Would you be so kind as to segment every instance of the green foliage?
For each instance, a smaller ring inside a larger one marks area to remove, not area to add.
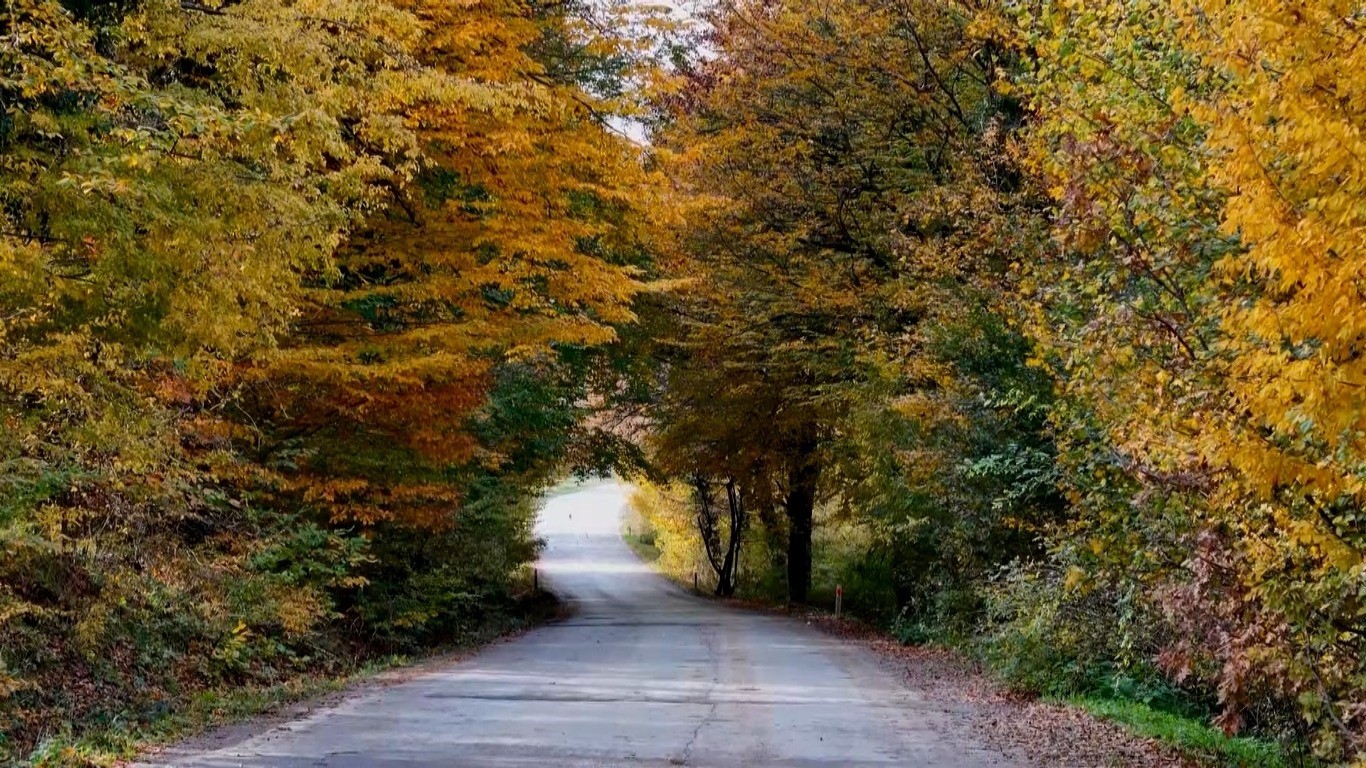
[[[1003,571],[987,593],[985,623],[976,643],[986,661],[1009,683],[1020,690],[1057,696],[1130,692],[1163,687],[1151,659],[1152,649],[1160,646],[1153,633],[1161,628],[1156,616],[1142,614],[1144,607],[1131,592],[1096,588],[1084,590],[1068,585],[1066,577],[1052,570],[1016,565]]]
[[[1072,697],[1067,702],[1105,719],[1119,723],[1140,736],[1158,739],[1193,757],[1231,768],[1278,768],[1297,764],[1275,743],[1251,738],[1231,737],[1199,720],[1155,708],[1141,701],[1118,698]]]

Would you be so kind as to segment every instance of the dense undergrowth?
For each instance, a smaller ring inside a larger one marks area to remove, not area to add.
[[[98,545],[127,555],[8,558],[4,581],[22,590],[32,607],[3,632],[8,689],[5,703],[0,763],[32,761],[38,765],[82,765],[98,756],[126,752],[147,736],[173,736],[180,730],[273,703],[279,696],[324,689],[391,655],[469,644],[527,620],[530,583],[516,574],[535,555],[530,527],[537,495],[494,486],[468,496],[458,529],[418,532],[371,530],[364,534],[331,530],[303,516],[261,515],[271,526],[229,530],[250,543],[229,546],[222,531],[193,546],[170,535],[157,541],[127,542],[106,534]],[[246,527],[256,516],[248,509],[233,523]]]
[[[460,632],[450,634],[439,644],[422,646],[415,654],[386,654],[374,649],[357,649],[357,654],[325,666],[303,667],[275,676],[233,680],[230,684],[198,684],[182,693],[158,699],[153,706],[109,711],[120,704],[111,701],[98,716],[89,715],[43,739],[24,762],[33,766],[113,766],[144,753],[147,749],[191,736],[217,726],[232,725],[261,714],[275,712],[293,703],[315,701],[330,693],[343,691],[384,672],[413,664],[429,653],[441,655],[467,649],[523,629],[553,617],[557,605],[551,596],[533,591],[529,578],[519,578],[514,585],[512,600],[501,606],[487,606],[476,616],[469,616]]]

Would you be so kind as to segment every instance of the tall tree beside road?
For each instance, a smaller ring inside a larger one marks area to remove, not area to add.
[[[578,358],[633,317],[640,209],[651,196],[639,149],[609,126],[632,68],[631,41],[601,33],[575,6],[501,0],[451,4],[411,2],[69,2],[17,0],[0,11],[0,369],[0,648],[0,753],[22,753],[39,734],[82,723],[87,711],[139,711],[206,686],[277,682],[306,670],[337,669],[368,651],[436,641],[476,626],[504,610],[514,569],[535,555],[529,528],[536,495],[576,440],[587,369]]]
[[[1008,197],[1016,194],[1004,165],[991,157],[1019,117],[991,88],[998,62],[989,50],[970,57],[966,9],[953,3],[907,1],[890,3],[725,2],[715,10],[709,56],[687,75],[657,138],[688,201],[674,252],[674,275],[687,286],[665,311],[678,317],[665,405],[660,414],[662,452],[676,456],[688,450],[679,444],[728,445],[728,460],[762,468],[762,483],[785,512],[787,580],[790,599],[806,601],[811,581],[813,511],[821,499],[847,496],[856,479],[839,466],[859,453],[857,433],[882,414],[926,409],[945,419],[953,409],[944,393],[953,365],[929,350],[937,321],[985,302],[976,283],[1002,271],[1012,239],[1029,236],[1029,229],[1011,229]]]

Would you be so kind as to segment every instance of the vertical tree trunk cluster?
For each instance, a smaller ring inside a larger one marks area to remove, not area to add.
[[[715,595],[719,597],[731,597],[736,594],[738,583],[737,578],[744,533],[747,526],[747,514],[743,504],[742,493],[734,478],[728,478],[724,484],[725,496],[725,510],[717,509],[712,480],[698,474],[694,479],[697,508],[697,525],[706,549],[708,560],[717,578]]]

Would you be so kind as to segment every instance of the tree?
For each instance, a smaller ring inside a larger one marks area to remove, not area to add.
[[[717,578],[715,593],[718,597],[734,597],[738,586],[737,578],[741,551],[747,523],[747,515],[744,505],[743,492],[737,485],[734,479],[727,479],[722,483],[726,513],[723,518],[717,508],[716,493],[712,479],[699,475],[693,478],[693,492],[697,509],[696,522],[708,560]]]
[[[688,283],[673,311],[680,337],[670,391],[681,394],[660,416],[665,432],[700,434],[705,412],[743,424],[748,451],[761,456],[787,518],[789,596],[806,601],[811,581],[813,512],[822,499],[838,498],[859,480],[832,468],[857,424],[870,424],[869,414],[923,406],[946,416],[939,392],[951,378],[951,367],[926,352],[926,328],[961,308],[962,285],[1008,262],[1011,243],[1029,238],[1038,226],[1010,229],[1012,218],[999,195],[1016,183],[1003,162],[993,161],[1019,112],[992,90],[998,50],[986,46],[975,59],[962,48],[974,10],[954,3],[908,1],[892,3],[724,3],[717,9],[708,45],[716,57],[698,64],[675,99],[658,143],[672,149],[672,169],[687,199],[671,275]],[[714,410],[721,393],[742,403]],[[697,410],[689,420],[677,415],[690,407]],[[985,294],[966,293],[968,306]]]
[[[1355,469],[1361,416],[1355,382],[1358,293],[1348,275],[1361,251],[1360,190],[1353,132],[1361,122],[1359,79],[1348,74],[1359,63],[1361,30],[1342,3],[1046,3],[1030,11],[1029,44],[1040,66],[1024,83],[1040,116],[1033,153],[1058,198],[1060,259],[1045,263],[1039,284],[1051,331],[1040,333],[1067,389],[1057,421],[1069,435],[1072,495],[1079,500],[1095,556],[1081,558],[1098,580],[1135,579],[1158,600],[1174,627],[1160,661],[1178,679],[1190,678],[1202,664],[1214,664],[1225,729],[1242,727],[1253,699],[1266,694],[1294,698],[1320,727],[1319,749],[1326,754],[1359,754],[1362,736],[1354,718],[1362,679],[1360,635],[1349,628],[1358,609],[1362,540],[1352,512],[1360,503]]]
[[[579,437],[588,372],[581,358],[632,318],[649,181],[639,147],[614,132],[610,118],[629,100],[632,40],[598,32],[577,6],[496,0],[452,5],[417,2],[205,3],[18,0],[0,13],[0,302],[0,477],[7,488],[0,515],[0,638],[8,653],[0,677],[6,749],[22,750],[37,734],[89,707],[142,707],[139,699],[249,678],[266,682],[375,649],[435,639],[488,618],[506,606],[513,568],[535,554],[530,529],[535,497]],[[104,701],[68,693],[99,678]]]
[[[335,275],[310,275],[309,303],[288,346],[243,377],[253,389],[254,421],[279,424],[268,446],[296,450],[295,436],[307,435],[325,460],[303,468],[302,487],[317,499],[337,502],[337,519],[368,523],[413,513],[409,523],[439,524],[459,499],[453,486],[418,482],[407,488],[381,466],[347,468],[346,456],[365,455],[358,447],[378,438],[405,446],[410,460],[439,466],[474,461],[496,466],[500,457],[483,454],[463,426],[483,404],[494,374],[504,360],[553,366],[557,347],[598,345],[615,338],[614,325],[631,320],[629,301],[640,285],[633,276],[640,191],[646,178],[635,146],[604,129],[590,97],[574,82],[556,82],[548,74],[554,65],[531,57],[532,46],[565,17],[518,3],[490,2],[460,7],[413,5],[412,12],[434,30],[410,54],[432,74],[403,95],[400,109],[412,131],[404,147],[421,158],[410,179],[393,180],[390,206],[367,222],[337,255]]]

